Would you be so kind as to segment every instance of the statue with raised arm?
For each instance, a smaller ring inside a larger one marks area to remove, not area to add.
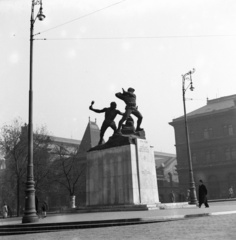
[[[132,114],[138,118],[137,123],[136,132],[138,132],[144,130],[140,127],[142,122],[143,117],[141,113],[138,111],[138,107],[136,105],[136,96],[134,93],[135,90],[132,88],[128,88],[128,91],[125,91],[122,87],[123,93],[119,93],[121,92],[115,94],[117,98],[121,99],[122,100],[126,103],[125,113],[124,113],[122,118],[119,122],[118,126],[117,133],[121,133],[121,129],[122,125],[129,117]]]
[[[97,113],[105,113],[105,118],[102,124],[100,132],[100,140],[98,144],[101,145],[103,141],[104,134],[108,127],[110,127],[113,129],[114,133],[117,131],[117,128],[114,120],[117,115],[117,114],[122,115],[124,114],[120,112],[120,111],[116,109],[117,105],[115,102],[111,102],[109,108],[104,108],[100,110],[98,109],[94,109],[93,107],[94,101],[92,101],[90,106],[89,109]]]

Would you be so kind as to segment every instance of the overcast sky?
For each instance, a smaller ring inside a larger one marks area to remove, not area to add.
[[[34,100],[34,127],[46,125],[50,134],[59,137],[82,139],[89,117],[101,126],[104,115],[91,112],[88,108],[92,100],[96,101],[93,108],[109,107],[111,101],[116,101],[119,110],[124,111],[125,104],[115,97],[115,93],[120,91],[124,88],[133,87],[137,96],[137,105],[144,117],[142,126],[145,130],[147,139],[156,151],[175,153],[174,129],[168,123],[174,119],[183,115],[182,86],[182,75],[194,68],[197,69],[192,76],[194,88],[193,92],[188,90],[186,97],[194,99],[186,102],[188,113],[206,104],[207,97],[210,99],[235,94],[236,64],[236,0],[93,0],[43,0],[43,11],[46,16],[44,22],[36,21],[35,28],[36,39],[48,39],[34,41],[34,65],[33,78]],[[0,95],[1,110],[0,119],[0,126],[11,121],[17,117],[21,117],[24,122],[28,122],[29,60],[29,47],[31,0],[0,0],[0,64],[1,68],[0,73],[1,80]],[[112,130],[107,130],[105,140],[112,134]],[[35,12],[38,12],[39,6],[35,5]],[[120,121],[120,116],[116,116],[116,122]]]

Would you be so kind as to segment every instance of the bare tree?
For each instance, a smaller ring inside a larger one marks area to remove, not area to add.
[[[0,148],[5,156],[6,168],[4,171],[4,178],[2,179],[4,187],[3,193],[4,191],[3,197],[9,201],[17,201],[11,205],[16,205],[17,216],[21,215],[20,214],[21,198],[23,201],[24,193],[24,186],[26,179],[27,166],[28,156],[28,136],[27,125],[22,123],[20,119],[14,119],[12,123],[8,125],[6,124],[1,128],[0,143]],[[36,167],[34,173],[36,176],[35,180],[37,185],[41,185],[39,184],[46,175],[47,170],[43,170],[36,166],[40,165],[44,166],[44,169],[47,169],[47,153],[48,149],[47,146],[50,141],[46,136],[46,132],[45,127],[43,127],[35,132],[34,136],[34,164]],[[42,161],[43,158],[44,164]]]
[[[59,183],[68,193],[70,197],[75,197],[76,194],[79,190],[81,185],[84,184],[85,178],[84,178],[86,166],[78,158],[78,148],[67,148],[65,145],[61,144],[62,145],[57,145],[55,146],[53,151],[55,159],[53,163],[53,178],[54,182]]]
[[[6,167],[4,174],[5,175],[4,188],[5,186],[4,193],[6,199],[8,194],[8,197],[10,191],[12,196],[14,190],[16,192],[16,196],[17,216],[19,216],[20,210],[20,189],[22,180],[26,173],[26,165],[28,156],[27,155],[27,142],[21,133],[21,128],[23,124],[21,123],[20,119],[15,119],[12,124],[8,125],[4,125],[1,129],[0,147],[2,151],[5,155]]]
[[[34,173],[35,187],[36,191],[43,193],[47,191],[48,189],[48,177],[50,173],[50,166],[51,162],[50,161],[51,157],[50,150],[51,140],[48,134],[47,130],[45,126],[43,126],[35,130],[34,137]]]

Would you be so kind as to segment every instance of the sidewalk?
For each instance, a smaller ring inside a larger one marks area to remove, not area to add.
[[[202,209],[192,205],[181,208],[175,208],[152,210],[147,211],[107,212],[86,213],[60,214],[50,214],[44,219],[39,218],[39,222],[30,224],[21,224],[22,218],[14,218],[0,219],[0,235],[20,234],[51,231],[60,231],[64,229],[89,228],[115,226],[133,224],[140,224],[156,222],[170,221],[193,217],[210,216],[236,213],[236,201],[223,201],[221,202],[209,202],[210,208],[206,208],[202,205]]]

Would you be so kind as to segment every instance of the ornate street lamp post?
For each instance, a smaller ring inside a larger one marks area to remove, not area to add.
[[[35,204],[35,190],[34,186],[35,182],[34,183],[33,162],[33,52],[34,30],[34,24],[37,19],[38,18],[41,22],[45,17],[45,16],[42,12],[42,0],[32,0],[31,14],[30,27],[30,52],[29,85],[29,112],[28,135],[28,156],[27,173],[27,177],[25,195],[25,208],[24,215],[22,219],[22,223],[29,223],[36,222],[38,221],[38,217],[36,213]],[[34,16],[34,9],[35,5],[40,5],[39,11],[35,18]]]
[[[185,125],[185,129],[187,148],[187,153],[189,166],[189,170],[190,190],[190,200],[189,204],[195,204],[197,203],[196,192],[195,184],[193,174],[192,162],[191,157],[191,150],[189,142],[189,136],[187,120],[186,111],[186,107],[185,100],[186,102],[185,95],[185,94],[188,88],[192,91],[194,90],[194,88],[192,82],[192,75],[195,71],[195,69],[192,70],[182,76],[182,83],[183,97],[184,115]],[[188,79],[190,82],[188,86],[186,87],[185,88],[185,83]]]

